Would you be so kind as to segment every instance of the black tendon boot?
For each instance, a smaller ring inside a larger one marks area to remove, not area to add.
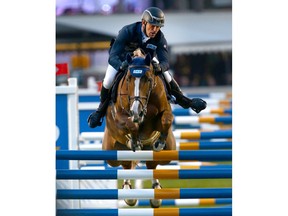
[[[110,98],[109,95],[109,89],[107,89],[103,86],[102,85],[100,96],[100,104],[97,110],[90,114],[87,120],[89,127],[94,128],[102,125],[103,119],[106,113],[106,110],[108,106]]]
[[[173,78],[172,81],[169,83],[171,88],[171,93],[176,99],[176,103],[178,104],[185,109],[191,108],[191,109],[197,113],[199,113],[206,108],[207,105],[205,101],[199,98],[193,98],[192,100],[189,98],[183,95],[183,94],[179,86],[175,80]]]

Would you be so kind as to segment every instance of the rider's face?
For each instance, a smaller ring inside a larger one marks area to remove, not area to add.
[[[146,26],[146,36],[151,37],[149,38],[154,38],[160,29],[160,27],[158,26],[153,25],[149,23],[147,23]]]

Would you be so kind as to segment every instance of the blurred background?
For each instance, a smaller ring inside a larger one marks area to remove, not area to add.
[[[125,25],[141,20],[142,13],[147,7],[154,6],[161,8],[165,14],[165,26],[160,30],[164,33],[168,43],[170,59],[170,71],[181,87],[184,92],[186,88],[192,89],[206,88],[222,91],[231,91],[232,83],[232,0],[154,0],[56,0],[56,64],[67,63],[71,77],[77,77],[79,88],[90,88],[96,82],[102,81],[104,77],[107,65],[109,44],[111,39],[117,36],[119,30]],[[56,77],[56,85],[64,85],[67,81],[67,77],[63,75]]]

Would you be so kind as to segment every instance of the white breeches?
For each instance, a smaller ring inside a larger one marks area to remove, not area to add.
[[[118,70],[116,70],[109,64],[108,63],[108,67],[107,67],[105,76],[102,84],[106,89],[110,89],[116,75],[117,71]]]
[[[169,83],[170,83],[172,79],[172,75],[167,71],[166,71],[164,72],[163,73],[164,77],[168,84]],[[154,58],[151,60],[153,60],[159,64],[159,62],[157,58],[156,57],[152,57]]]
[[[166,71],[163,73],[165,80],[168,82],[166,83],[170,83],[172,80],[172,75],[167,71]]]

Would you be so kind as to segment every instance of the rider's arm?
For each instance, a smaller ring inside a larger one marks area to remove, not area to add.
[[[162,36],[160,41],[157,47],[156,53],[157,55],[157,59],[158,59],[160,63],[159,64],[163,72],[167,71],[169,68],[169,62],[168,51],[168,47],[167,42],[164,36]]]
[[[123,27],[119,32],[119,33],[112,47],[111,48],[109,57],[108,62],[110,65],[118,71],[122,63],[122,61],[120,58],[121,55],[124,51],[125,53],[125,45],[127,44],[127,40],[129,35],[128,31],[126,27]]]

